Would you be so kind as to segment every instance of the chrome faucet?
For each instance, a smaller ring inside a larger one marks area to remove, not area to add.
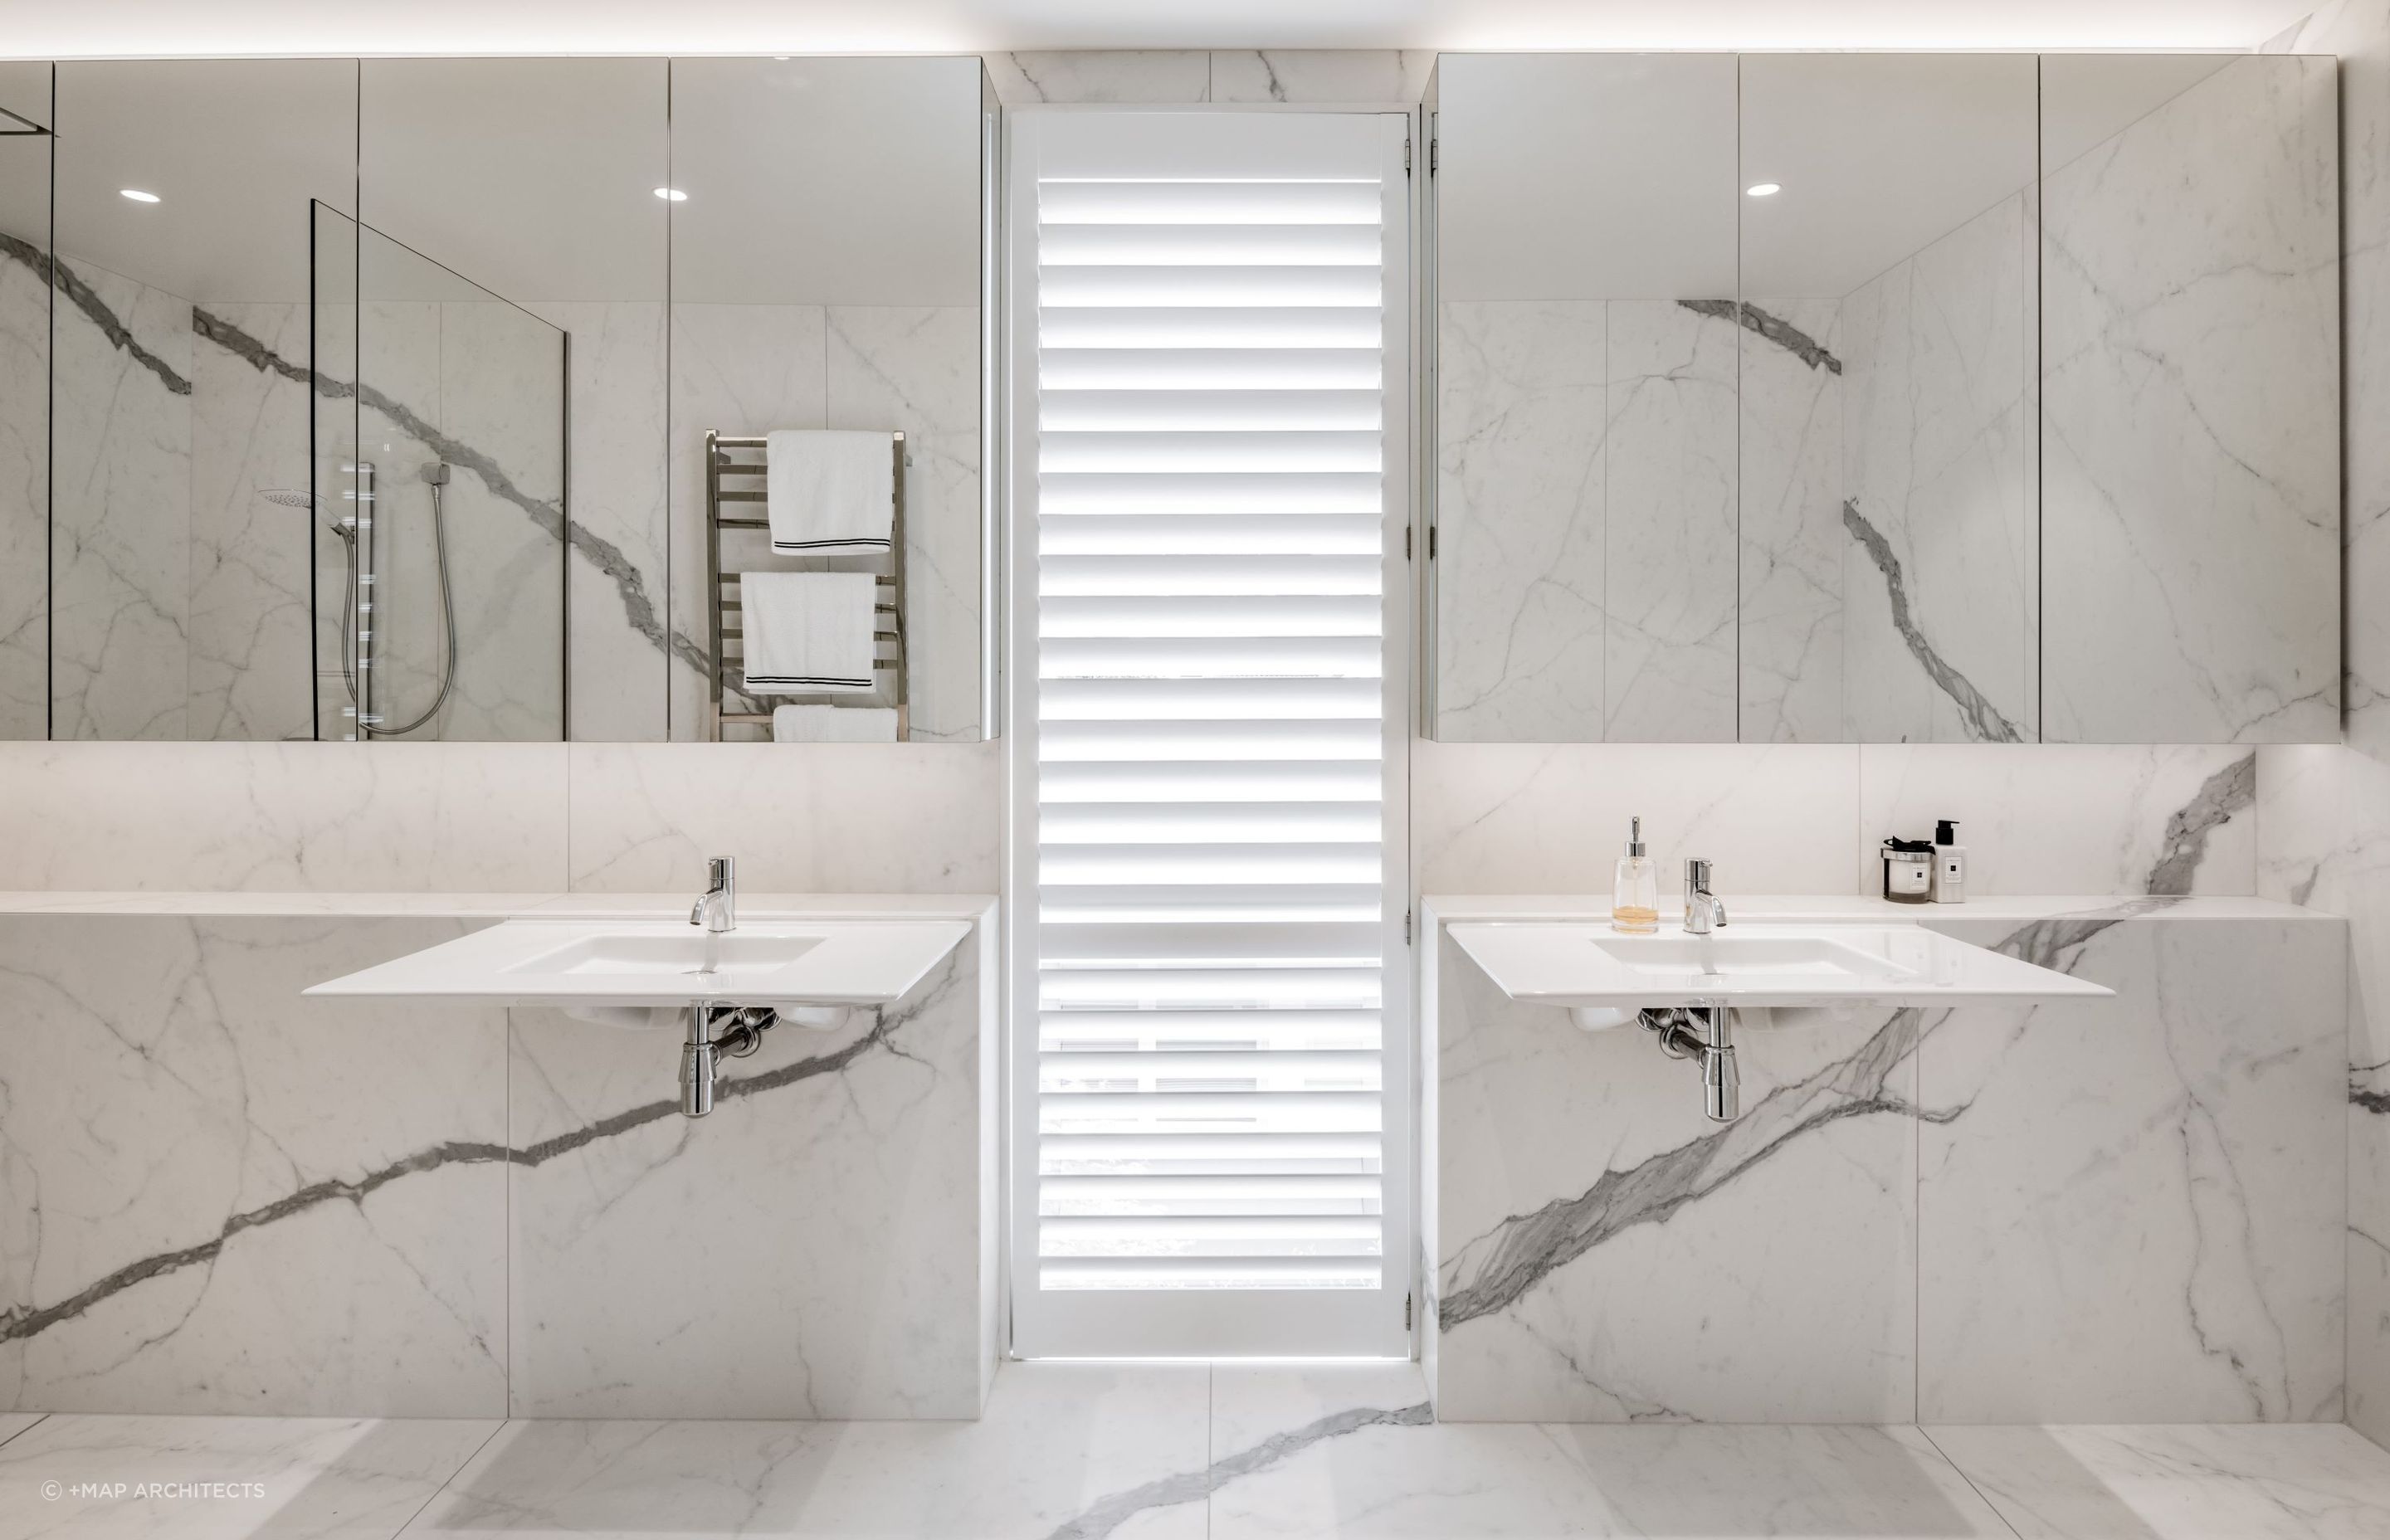
[[[736,899],[735,868],[732,858],[721,857],[710,861],[707,890],[694,902],[688,922],[714,933],[728,932],[736,928]]]
[[[1704,935],[1728,925],[1728,914],[1723,903],[1711,892],[1712,865],[1707,859],[1690,858],[1686,861],[1683,928],[1688,934]]]

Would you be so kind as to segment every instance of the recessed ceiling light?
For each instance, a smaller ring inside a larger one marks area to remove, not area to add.
[[[135,188],[128,187],[120,189],[120,196],[133,201],[148,204],[156,204],[161,202],[161,197],[155,193]]]
[[[688,196],[686,191],[669,186],[659,186],[653,189],[653,195],[658,199],[672,202],[686,201]]]
[[[1754,198],[1763,198],[1775,195],[1781,190],[1780,185],[1774,182],[1760,182],[1753,185],[1746,189],[1746,195]]]

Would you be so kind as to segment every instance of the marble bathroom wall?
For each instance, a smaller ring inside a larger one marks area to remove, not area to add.
[[[164,776],[155,749],[131,743],[0,743],[0,890],[413,892],[696,891],[711,855],[735,855],[751,888],[822,892],[994,892],[1001,882],[1003,749],[998,745],[190,744],[177,749]]]
[[[2260,892],[2348,918],[2351,933],[2345,1091],[2349,1201],[2346,1234],[2348,1421],[2378,1443],[2390,1442],[2390,701],[2381,687],[2390,674],[2390,447],[2374,429],[2390,404],[2390,5],[2382,0],[2334,0],[2268,45],[2289,53],[2336,56],[2339,78],[2344,423],[2341,536],[2345,626],[2342,683],[2345,745],[2268,746],[2259,757]]]
[[[32,1410],[400,1417],[609,1416],[968,1418],[978,1415],[995,1357],[994,941],[984,900],[946,904],[975,933],[908,999],[824,1033],[783,1026],[752,1058],[731,1061],[714,1114],[684,1121],[675,1100],[675,1038],[483,1007],[301,1000],[304,985],[453,936],[542,900],[527,896],[479,908],[446,898],[372,908],[270,898],[263,914],[0,912],[0,1407]]]
[[[982,56],[1000,99],[1007,107],[1047,103],[1183,104],[1195,103],[1410,104],[1419,101],[1433,69],[1435,54],[1420,50],[1094,50],[994,53]]]
[[[1838,511],[1843,528],[1843,736],[1868,743],[2032,741],[2039,736],[2038,529],[2029,385],[2034,336],[2030,196],[2016,194],[1844,296],[1834,333],[1841,354],[1844,450]]]
[[[1740,738],[1745,743],[1831,743],[1844,739],[1844,568],[1852,536],[1844,520],[1845,365],[1837,353],[1841,306],[1831,299],[1762,297],[1743,301],[1744,312],[1774,321],[1745,340],[1740,361]],[[1797,336],[1807,345],[1771,342],[1769,331],[1789,342]]]
[[[1417,894],[1562,893],[1603,889],[1632,815],[1642,815],[1664,892],[1675,892],[1685,856],[1712,858],[1722,895],[1880,893],[1880,843],[1886,836],[1930,837],[1937,818],[1955,818],[1970,852],[1972,894],[2251,894],[2257,892],[2256,753],[2244,746],[1745,745],[1454,744],[1415,741],[1411,760],[1412,881]]]
[[[905,494],[910,724],[915,740],[973,740],[984,731],[981,709],[980,312],[966,306],[740,305],[683,302],[672,306],[671,451],[673,638],[671,738],[682,741],[705,738],[708,654],[703,436],[708,430],[746,437],[782,428],[889,429],[907,435]],[[729,709],[755,709],[734,699]]]
[[[60,253],[61,288],[52,335],[50,734],[54,738],[180,739],[187,735],[195,337],[190,302]]]
[[[2334,65],[2329,57],[2238,58],[2077,156],[2054,148],[2041,187],[2044,734],[2053,740],[2320,741],[2337,737],[2340,398]],[[2045,122],[2101,100],[2118,66],[2053,55],[2043,65]]]
[[[668,570],[666,305],[655,301],[585,302],[527,302],[527,309],[570,335],[568,477],[571,489],[566,648],[575,687],[569,689],[567,738],[590,742],[659,741],[667,738],[672,640],[668,628]]]
[[[314,737],[312,560],[309,510],[280,506],[260,494],[268,489],[306,489],[310,437],[310,307],[302,303],[260,302],[194,306],[188,696],[187,737],[205,739],[282,740]]]
[[[2342,1405],[2342,982],[2345,930],[2340,921],[2253,900],[2187,899],[2022,910],[2002,918],[1930,919],[1938,930],[2114,987],[2116,998],[2027,1010],[1791,1014],[1740,1036],[1744,1112],[1726,1126],[1703,1119],[1697,1078],[1636,1032],[1576,1033],[1549,1008],[1512,1003],[1437,929],[1433,1044],[1440,1178],[1433,1314],[1437,1412],[1447,1421],[2333,1421]]]
[[[432,719],[408,737],[450,741],[552,741],[562,738],[564,678],[565,334],[496,297],[463,294],[469,287],[369,230],[360,269],[366,293],[359,316],[355,440],[361,458],[375,465],[376,714],[392,729],[416,720],[439,699],[448,646],[432,494],[421,472],[435,461],[452,468],[443,495],[448,590],[456,623],[454,686]],[[336,659],[342,613],[328,602],[317,618],[319,657]],[[316,553],[345,582],[344,550],[328,538]],[[453,298],[386,298],[414,289],[460,291]]]
[[[301,1005],[305,984],[462,933],[460,920],[21,916],[0,917],[0,1094],[7,1110],[1,1168],[0,1393],[10,1407],[123,1411],[499,1416],[506,1409],[506,1013],[356,1003]]]
[[[1736,738],[1737,507],[1737,329],[1730,319],[1670,301],[1451,301],[1439,306],[1439,468],[1435,707],[1439,736],[1449,740],[1727,742]]]
[[[49,503],[49,376],[51,328],[46,220],[32,211],[46,211],[50,200],[50,141],[45,137],[0,135],[0,190],[9,215],[0,229],[0,741],[43,738],[47,735],[49,684],[47,671],[47,513]]]

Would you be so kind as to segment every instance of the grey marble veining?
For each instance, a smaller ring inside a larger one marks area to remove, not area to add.
[[[2329,1419],[2339,1412],[2340,1136],[2327,1111],[2342,1098],[2338,927],[2319,918],[2192,918],[2155,897],[2028,923],[1934,915],[1937,930],[2116,988],[2118,998],[2058,1007],[1867,1013],[1850,1022],[1796,1011],[1742,1035],[1744,1114],[1732,1125],[1703,1125],[1691,1076],[1631,1031],[1579,1034],[1547,1008],[1512,1004],[1449,945],[1440,950],[1436,988],[1439,1273],[1434,1295],[1437,1403],[1446,1418],[1607,1421],[2127,1420],[2170,1415],[2221,1420]],[[2177,816],[2178,828],[2204,828],[2235,795],[2229,766]]]
[[[2064,741],[2312,741],[2338,736],[2339,337],[2334,71],[2331,58],[2262,55],[2236,59],[2075,160],[2045,171],[2041,225],[2046,734]]]
[[[18,1023],[0,1058],[0,1404],[49,1409],[467,1416],[559,1405],[729,1406],[740,1375],[752,1376],[747,1405],[804,1416],[970,1417],[985,1394],[993,1237],[981,1214],[986,1013],[993,995],[974,943],[917,995],[829,1036],[786,1027],[726,1079],[712,1120],[684,1121],[671,1090],[673,1039],[500,1011],[300,1000],[303,985],[484,923],[452,919],[46,916],[0,922],[0,1001]],[[726,1241],[715,1215],[762,1201],[772,1213],[735,1231],[768,1257],[715,1259],[748,1292],[743,1308],[667,1326],[689,1303],[678,1259]],[[794,1169],[766,1146],[792,1137],[820,1190],[756,1174]],[[692,1374],[693,1353],[724,1332],[715,1362]],[[671,1273],[636,1298],[645,1267]]]
[[[49,389],[52,299],[37,248],[21,254],[10,248],[14,261],[0,262],[0,741],[46,738],[48,728],[47,558],[49,492]]]

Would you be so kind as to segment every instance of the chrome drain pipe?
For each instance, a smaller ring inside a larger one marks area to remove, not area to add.
[[[1739,1075],[1732,1038],[1732,1007],[1721,1003],[1674,1007],[1647,1007],[1638,1012],[1639,1025],[1654,1034],[1661,1050],[1675,1059],[1698,1059],[1703,1082],[1705,1114],[1711,1122],[1727,1123],[1740,1116]]]
[[[777,1023],[778,1016],[772,1007],[693,1004],[687,1008],[686,1039],[681,1050],[679,1072],[680,1110],[687,1118],[706,1116],[713,1108],[720,1057],[746,1057],[760,1049],[763,1033]]]

